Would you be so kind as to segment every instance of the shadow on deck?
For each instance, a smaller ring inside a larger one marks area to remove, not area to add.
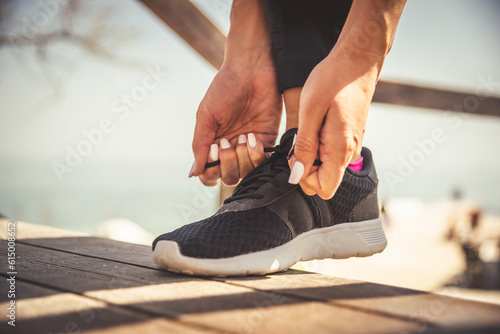
[[[208,278],[184,276],[157,270],[152,263],[150,247],[85,236],[47,227],[17,222],[16,267],[16,330],[23,333],[46,332],[89,332],[110,333],[167,331],[171,332],[232,333],[247,333],[284,332],[288,333],[317,332],[395,333],[400,332],[488,332],[500,329],[500,306],[481,303],[419,291],[293,270],[273,275],[238,278]],[[2,250],[8,248],[6,239],[7,220],[0,220]],[[1,308],[5,311],[10,301],[5,292],[0,297]],[[8,282],[3,278],[0,285],[3,291],[8,291]],[[1,260],[7,269],[7,259],[4,255]],[[14,329],[4,322],[0,326]],[[4,270],[0,275],[9,276]]]

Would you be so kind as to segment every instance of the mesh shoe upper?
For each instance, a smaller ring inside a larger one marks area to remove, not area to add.
[[[360,177],[355,175],[348,170],[344,175],[343,179],[333,198],[327,201],[326,201],[332,215],[332,220],[334,224],[350,221],[349,217],[354,207],[371,193],[376,191],[377,183],[369,177]],[[373,218],[378,217],[378,205],[376,209],[376,214]]]
[[[172,232],[164,234],[155,240],[155,245],[158,240],[174,240],[179,244],[182,254],[193,257],[202,258],[212,258],[229,257],[247,253],[270,249],[286,243],[292,239],[290,229],[274,214],[265,208],[259,209],[225,213],[213,216],[195,223],[186,225]]]

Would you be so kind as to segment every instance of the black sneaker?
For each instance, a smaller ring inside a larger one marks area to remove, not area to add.
[[[213,216],[159,236],[153,243],[153,256],[155,264],[161,269],[193,275],[220,276],[231,276],[272,273],[285,270],[300,261],[329,258],[343,258],[368,256],[383,251],[387,243],[379,214],[377,195],[377,178],[370,151],[363,147],[363,169],[359,172],[347,168],[340,186],[332,199],[324,200],[317,196],[307,196],[299,186],[288,183],[290,171],[286,157],[291,148],[296,129],[290,129],[282,136],[280,144],[274,148],[274,153],[242,180],[233,193]]]

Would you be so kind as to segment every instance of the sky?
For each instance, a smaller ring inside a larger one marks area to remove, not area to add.
[[[123,216],[156,231],[168,224],[178,226],[211,213],[215,208],[214,189],[206,191],[196,179],[186,179],[192,162],[191,141],[197,107],[216,71],[141,3],[131,0],[99,2],[86,0],[83,14],[75,21],[75,31],[85,32],[99,15],[105,18],[108,27],[103,36],[119,59],[134,62],[134,67],[100,59],[68,43],[57,43],[49,48],[50,61],[39,61],[32,48],[0,48],[0,213],[17,216],[21,219],[63,226],[69,222],[79,222],[75,228],[86,230],[106,218]],[[460,115],[453,118],[445,111],[434,111],[378,104],[372,104],[364,143],[373,150],[381,182],[382,197],[406,196],[432,200],[447,197],[455,186],[461,187],[466,195],[480,202],[489,209],[500,213],[500,177],[497,172],[500,159],[497,146],[500,141],[500,118]],[[409,0],[402,15],[392,50],[387,58],[381,75],[381,79],[474,93],[484,80],[494,83],[494,95],[500,96],[500,20],[500,5],[499,1],[433,0]],[[397,173],[402,161],[418,156],[419,144],[433,138],[433,131],[441,131],[444,138],[402,182],[391,185],[391,173]],[[15,15],[2,23],[3,30],[21,31],[45,11],[28,1],[15,1]],[[225,33],[229,26],[229,1],[194,0],[195,4]],[[54,165],[63,164],[78,147],[88,153],[62,174],[54,171]],[[99,128],[103,135],[94,138],[97,144],[87,147],[83,142]],[[51,18],[40,30],[51,30],[58,22]],[[131,108],[123,98],[134,94],[138,97]],[[80,222],[87,221],[90,227],[82,227]],[[120,33],[113,36],[112,28]]]

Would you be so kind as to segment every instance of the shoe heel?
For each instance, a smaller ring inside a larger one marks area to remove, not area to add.
[[[381,252],[385,249],[387,245],[387,241],[385,233],[382,226],[381,220],[380,218],[373,221],[369,224],[358,228],[356,228],[356,233],[361,240],[364,244],[364,246],[359,248],[363,249],[355,256],[359,257],[363,257],[368,256]]]

